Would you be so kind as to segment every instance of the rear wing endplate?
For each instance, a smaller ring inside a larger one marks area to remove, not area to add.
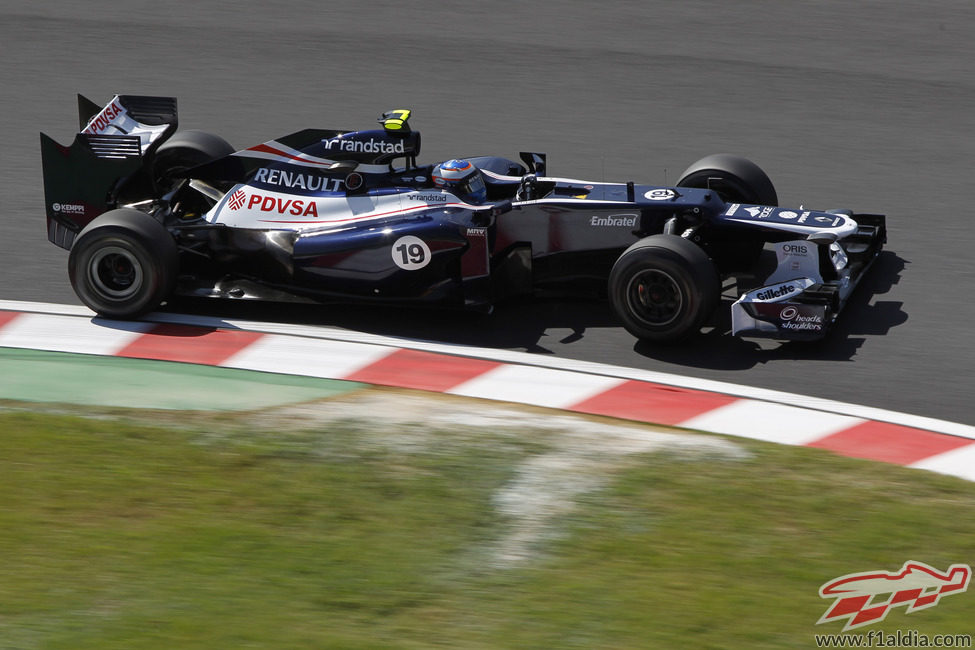
[[[41,132],[41,148],[48,236],[52,242],[64,248],[69,248],[78,232],[94,218],[117,205],[122,190],[132,182],[152,183],[145,173],[146,164],[160,144],[173,134],[178,126],[176,99],[172,97],[117,95],[103,107],[78,94],[79,130],[70,146],[63,146]]]

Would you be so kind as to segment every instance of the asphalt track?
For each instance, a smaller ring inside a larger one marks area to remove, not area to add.
[[[685,166],[707,153],[727,151],[751,157],[770,173],[783,204],[882,212],[889,218],[889,247],[828,341],[814,346],[736,340],[725,334],[727,319],[719,319],[715,331],[674,349],[637,345],[600,303],[543,302],[502,307],[492,317],[352,308],[247,310],[237,305],[178,305],[184,309],[251,318],[297,319],[377,333],[514,349],[739,383],[974,424],[971,329],[975,318],[971,196],[975,110],[975,5],[967,1],[774,3],[745,1],[480,3],[167,3],[51,0],[0,5],[0,111],[6,124],[0,161],[0,298],[78,304],[65,277],[66,254],[45,239],[37,131],[69,143],[76,128],[75,92],[103,102],[117,92],[178,96],[181,126],[218,132],[240,148],[305,127],[354,128],[369,124],[382,109],[413,107],[413,125],[424,132],[424,161],[490,152],[513,156],[520,150],[547,151],[551,173],[596,179],[672,182]]]

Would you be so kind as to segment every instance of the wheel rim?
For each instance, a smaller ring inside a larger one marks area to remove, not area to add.
[[[100,293],[106,297],[115,300],[125,300],[136,294],[142,286],[144,274],[142,266],[137,257],[124,248],[117,246],[107,246],[97,251],[91,258],[88,265],[88,275],[91,285]]]
[[[629,310],[632,315],[646,324],[655,327],[662,327],[670,324],[680,316],[683,306],[683,293],[673,276],[659,269],[645,269],[635,274],[629,281],[626,291],[626,299]]]

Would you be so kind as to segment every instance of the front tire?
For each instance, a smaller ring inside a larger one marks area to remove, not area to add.
[[[73,289],[83,303],[103,317],[121,319],[132,319],[154,309],[172,293],[178,272],[178,251],[175,241],[165,227],[150,216],[137,210],[127,208],[109,211],[92,221],[77,237],[69,255],[69,276]]]
[[[725,203],[755,204],[766,206],[778,206],[778,200],[775,188],[768,176],[757,164],[745,158],[730,154],[713,154],[699,160],[684,171],[677,183],[677,187],[689,187],[714,190]],[[721,237],[720,243],[712,243],[708,250],[715,262],[725,271],[749,269],[756,263],[763,249],[764,239],[757,237],[747,230],[743,232],[728,232]]]
[[[611,305],[627,330],[639,339],[660,343],[676,342],[699,330],[712,314],[720,299],[720,281],[716,268],[703,250],[689,241],[678,236],[663,234],[646,237],[630,246],[615,263],[609,278],[609,293]]]
[[[769,206],[778,206],[777,192],[766,173],[755,163],[745,158],[729,154],[713,154],[699,160],[685,170],[676,184],[679,187],[688,187],[714,190],[724,201]]]

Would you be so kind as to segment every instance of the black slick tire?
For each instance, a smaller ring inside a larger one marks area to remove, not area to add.
[[[612,307],[626,329],[639,339],[656,343],[677,342],[698,331],[711,316],[720,299],[720,280],[716,268],[703,250],[691,242],[676,235],[660,234],[647,237],[633,244],[616,261],[609,278],[609,296]]]
[[[149,215],[134,209],[123,208],[110,211],[98,217],[85,227],[75,240],[69,255],[69,276],[73,289],[82,302],[101,316],[118,319],[132,319],[154,309],[173,292],[178,271],[178,248],[172,236],[165,227]]]
[[[153,180],[160,186],[171,185],[176,177],[186,170],[229,155],[235,152],[234,148],[221,137],[203,131],[190,130],[178,132],[160,146],[155,152],[151,165]]]
[[[763,170],[756,164],[748,159],[730,154],[712,154],[699,160],[684,171],[675,186],[708,189],[713,189],[724,201],[771,206],[778,206],[777,194],[771,181]]]

